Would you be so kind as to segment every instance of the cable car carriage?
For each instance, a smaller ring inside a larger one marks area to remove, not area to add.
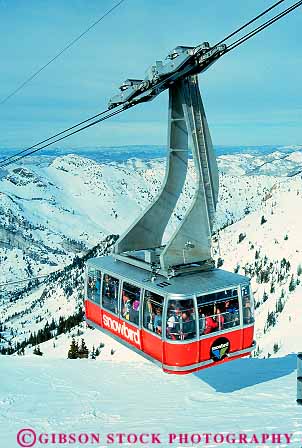
[[[242,276],[219,269],[175,277],[168,279],[162,276],[157,276],[155,282],[145,270],[108,256],[93,259],[88,262],[87,271],[86,320],[89,324],[102,330],[161,366],[164,371],[172,373],[186,373],[249,354],[253,346],[253,308],[248,280]]]
[[[254,326],[253,301],[249,278],[234,273],[215,268],[211,253],[211,240],[218,196],[218,168],[198,85],[197,75],[189,75],[173,83],[169,88],[168,161],[165,178],[161,190],[153,202],[136,220],[116,242],[113,255],[88,260],[87,265],[85,302],[86,321],[161,366],[165,372],[183,374],[249,355],[256,345],[253,340]],[[183,219],[168,241],[164,243],[164,233],[184,186],[188,168],[188,135],[192,138],[192,149],[196,178],[194,198]]]

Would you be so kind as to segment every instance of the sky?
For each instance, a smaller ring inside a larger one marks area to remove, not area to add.
[[[22,148],[30,146],[105,109],[111,96],[115,95],[120,84],[127,78],[143,78],[146,69],[157,60],[164,59],[170,50],[179,45],[194,46],[205,41],[215,43],[255,15],[272,4],[275,0],[164,0],[125,0],[122,4],[18,93],[0,106],[0,147]],[[301,7],[224,57],[198,78],[214,145],[281,145],[302,144],[301,75],[302,66],[301,49],[302,11]],[[6,96],[113,6],[118,1],[106,0],[64,0],[0,0],[1,45],[0,99]],[[163,145],[167,139],[168,94],[164,93],[153,101],[139,106],[62,142],[63,147],[115,146],[144,144]],[[273,14],[292,4],[294,0],[286,0]]]

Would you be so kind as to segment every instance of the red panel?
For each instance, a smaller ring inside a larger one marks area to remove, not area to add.
[[[195,368],[188,368],[188,370],[183,371],[179,371],[169,370],[169,368],[163,368],[164,372],[172,374],[183,375],[191,373],[218,365],[223,363],[232,361],[233,360],[238,359],[242,357],[245,357],[249,355],[249,353],[245,354],[243,354],[230,358],[225,358],[221,361],[204,366]]]
[[[252,325],[251,327],[245,328],[243,331],[243,348],[247,348],[251,346],[253,342],[254,332],[254,328]]]
[[[102,321],[101,310],[100,306],[90,301],[86,300],[85,303],[85,314],[88,319],[102,326]]]
[[[219,338],[224,337],[230,341],[230,352],[238,351],[242,349],[242,338],[243,334],[241,329],[237,329],[239,330],[232,331],[228,333],[220,334],[222,333],[213,333],[212,337],[205,338],[200,340],[200,357],[199,361],[205,361],[210,359],[210,352],[213,342]]]
[[[112,314],[102,309],[103,315],[103,319],[102,327],[108,331],[114,334],[128,343],[140,349],[141,349],[141,337],[140,330],[136,327]]]
[[[198,342],[187,343],[185,344],[181,343],[177,343],[173,344],[169,342],[164,342],[164,364],[175,366],[185,366],[194,364],[198,362]]]
[[[150,333],[144,330],[141,331],[142,337],[142,348],[144,352],[159,361],[162,362],[163,352],[163,343],[161,339]]]

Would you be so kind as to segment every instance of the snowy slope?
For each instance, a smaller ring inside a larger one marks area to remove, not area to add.
[[[157,367],[148,362],[121,361],[117,363],[101,360],[57,360],[34,357],[6,357],[1,358],[1,374],[0,397],[1,411],[0,416],[1,446],[8,448],[17,448],[16,435],[21,428],[33,428],[37,434],[67,433],[100,433],[101,441],[91,446],[124,446],[117,443],[111,445],[106,442],[107,433],[151,433],[160,434],[161,446],[182,447],[193,445],[176,440],[168,444],[169,433],[201,434],[202,442],[193,446],[235,446],[273,446],[280,447],[287,446],[284,434],[288,434],[292,447],[301,447],[302,429],[301,407],[297,406],[295,400],[296,375],[295,368],[295,356],[288,356],[276,359],[242,359],[187,376],[166,375]],[[220,434],[220,439],[231,433],[235,443],[213,443],[214,434]],[[247,443],[255,433],[260,443],[238,444],[240,433],[245,434]],[[272,433],[281,434],[281,443],[272,444]],[[262,434],[268,434],[270,438],[266,443],[261,442]],[[211,434],[208,445],[205,442],[204,433]],[[68,446],[83,446],[78,442]],[[134,446],[147,446],[139,444]]]
[[[88,252],[82,257],[76,257],[71,264],[67,265],[65,268],[42,279],[38,282],[32,282],[27,288],[27,284],[24,289],[12,292],[5,289],[0,290],[0,307],[1,311],[0,332],[0,344],[6,348],[12,347],[16,348],[16,344],[29,339],[30,336],[36,334],[40,331],[45,329],[45,325],[51,326],[51,323],[55,323],[54,328],[48,328],[48,335],[47,339],[56,338],[58,334],[67,331],[70,327],[78,324],[83,318],[82,310],[84,297],[84,278],[85,262],[90,258],[108,254],[116,238],[112,236],[108,236],[98,245]],[[68,319],[73,319],[69,326],[66,327],[66,322],[60,322],[61,318]]]
[[[222,230],[219,239],[220,256],[224,261],[223,268],[233,271],[237,268],[239,273],[245,274],[252,278],[252,285],[254,294],[258,307],[256,311],[256,339],[258,343],[259,355],[274,354],[274,343],[276,353],[281,355],[301,350],[302,330],[301,298],[302,292],[302,250],[301,227],[299,212],[302,208],[302,186],[300,177],[296,177],[289,180],[281,181],[275,185],[273,190],[262,204],[260,210],[250,214],[238,222]],[[272,313],[269,319],[268,313]]]

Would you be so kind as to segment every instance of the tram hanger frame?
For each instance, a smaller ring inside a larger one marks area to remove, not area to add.
[[[168,148],[166,175],[161,190],[153,202],[136,220],[117,241],[114,248],[115,257],[120,260],[162,275],[169,278],[179,274],[211,269],[215,266],[211,254],[211,240],[218,196],[219,183],[217,162],[200,93],[197,75],[190,75],[173,83],[169,88]],[[164,247],[163,242],[163,235],[184,187],[188,169],[189,143],[190,136],[193,144],[192,151],[196,174],[194,198],[182,221]]]

